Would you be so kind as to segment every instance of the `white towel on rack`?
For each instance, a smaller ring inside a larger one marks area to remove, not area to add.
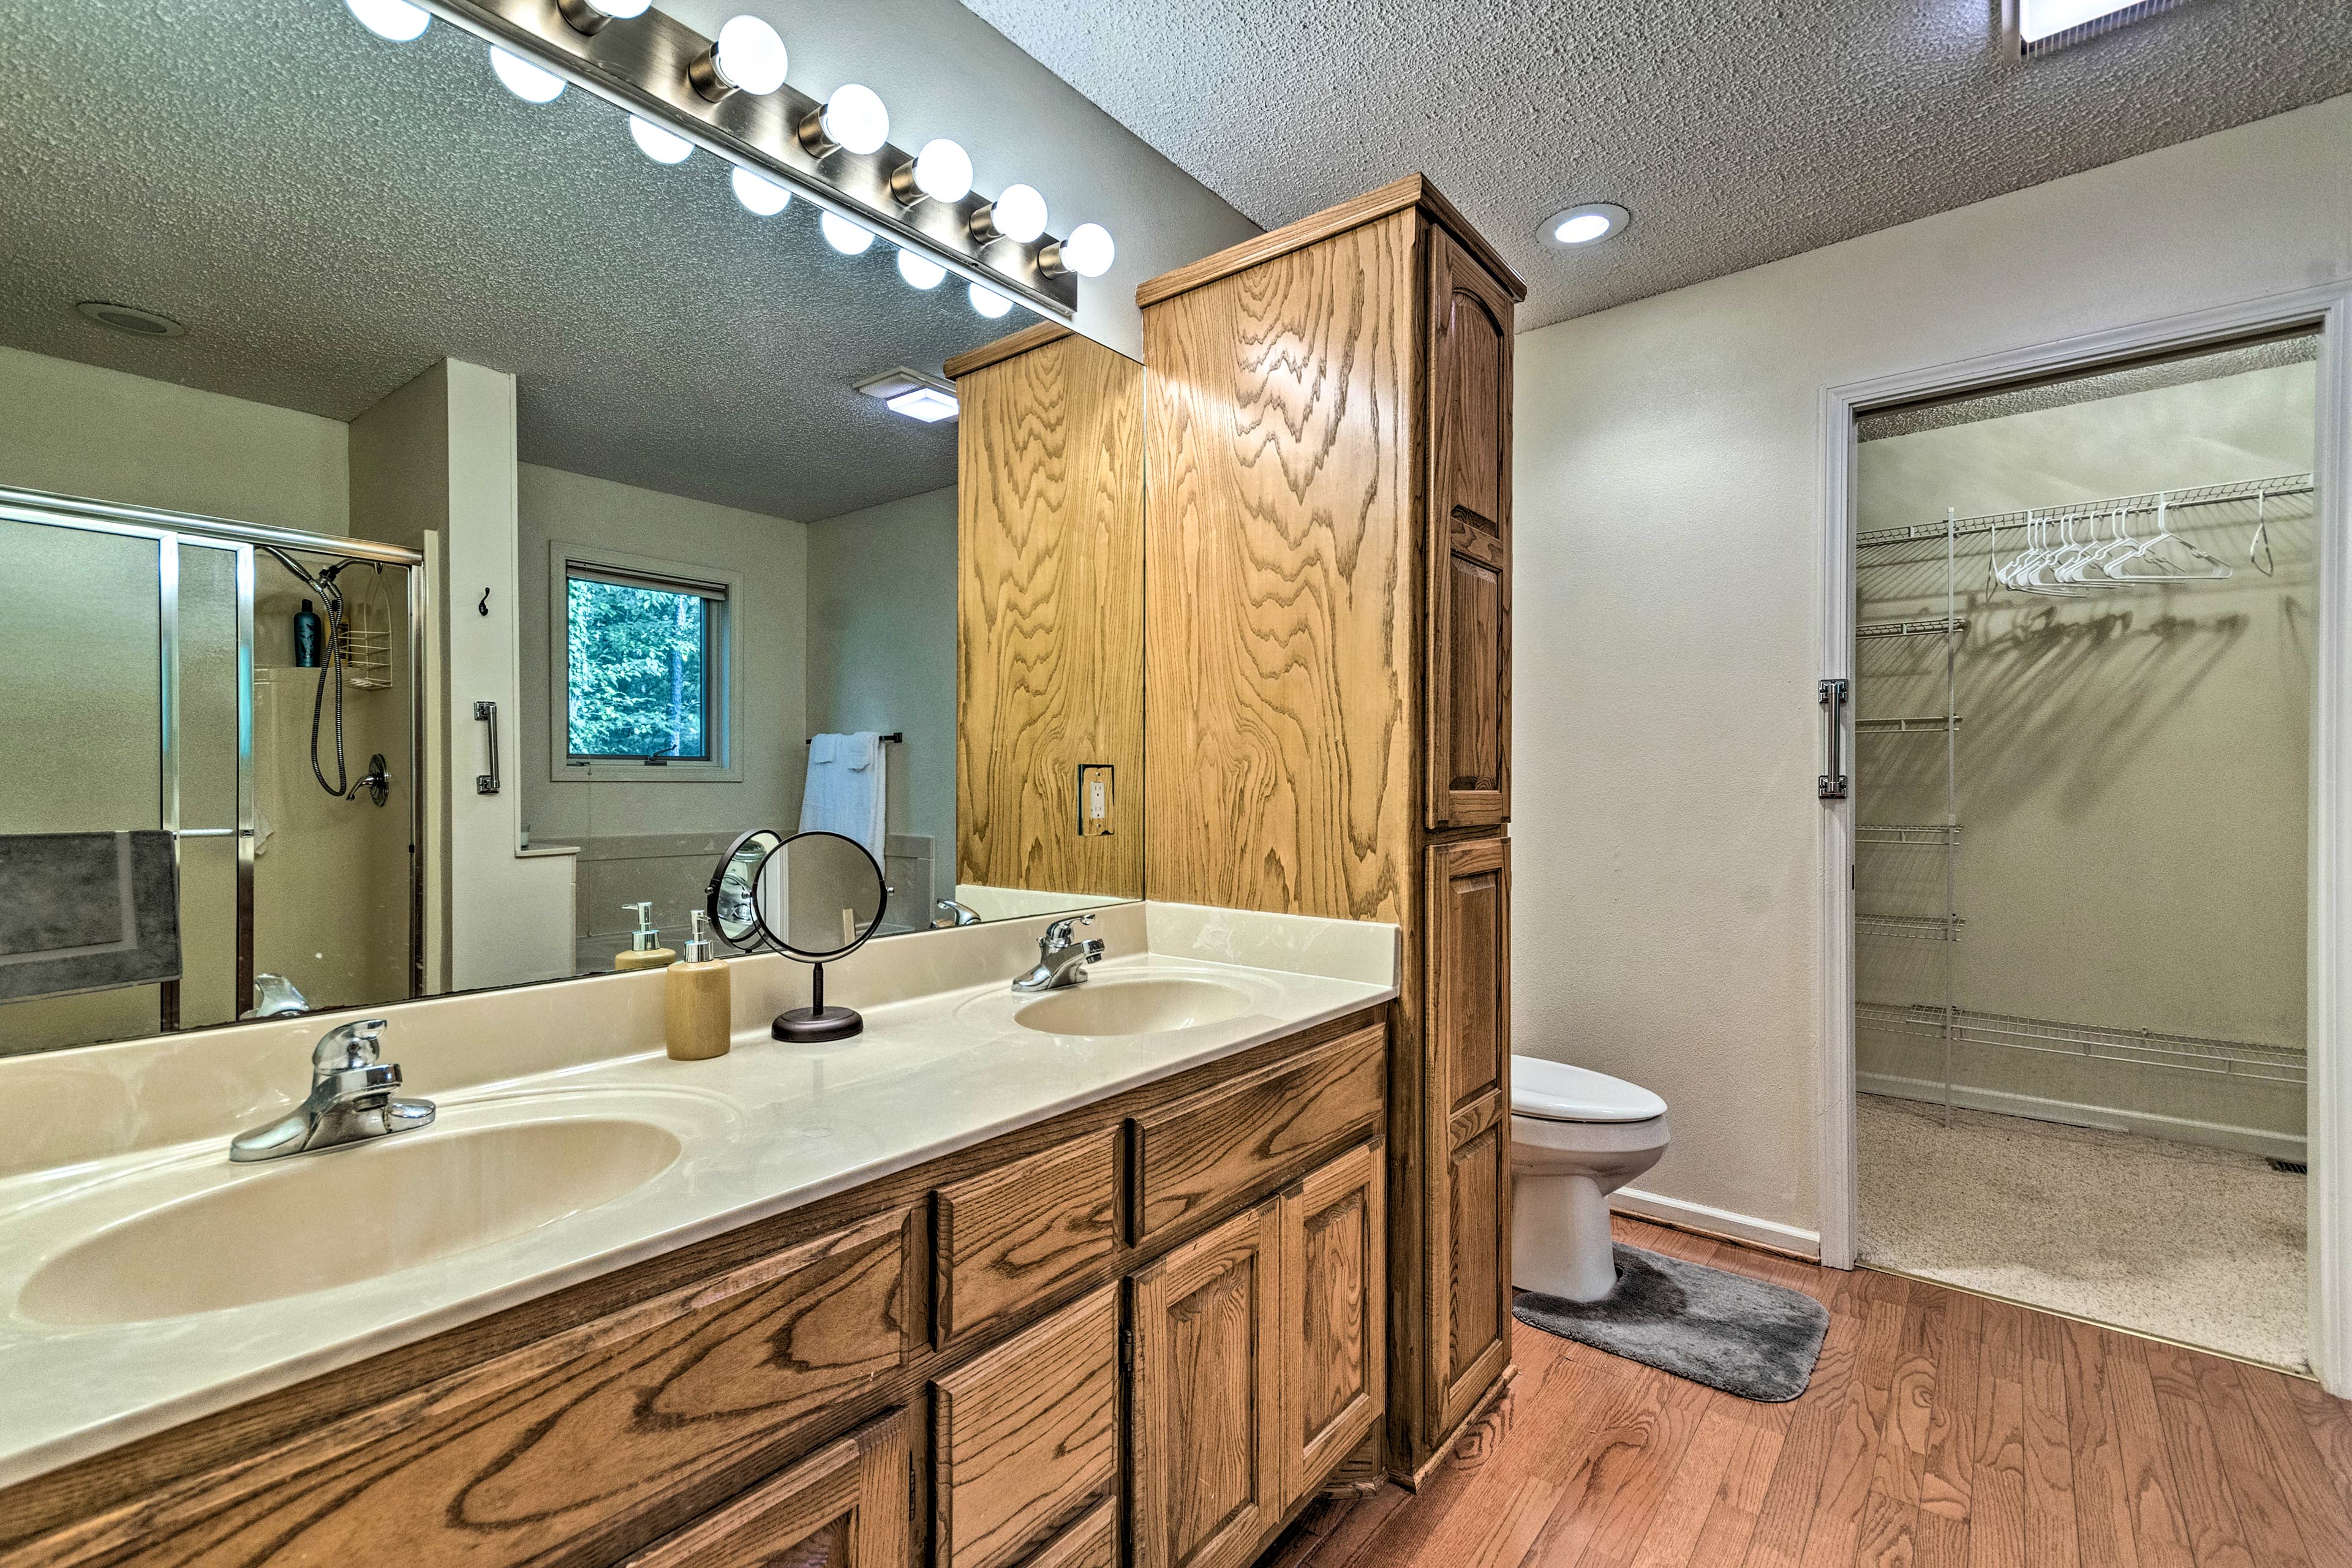
[[[887,813],[887,752],[878,731],[821,734],[811,740],[800,831],[825,831],[839,834],[862,843],[880,864],[883,858]]]

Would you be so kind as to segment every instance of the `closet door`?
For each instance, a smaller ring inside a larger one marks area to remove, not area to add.
[[[1429,1198],[1428,1352],[1432,1371],[1430,1431],[1448,1434],[1468,1414],[1508,1363],[1510,1342],[1509,1047],[1507,1027],[1508,842],[1495,837],[1450,841],[1428,848],[1425,997],[1429,1096],[1426,1121],[1432,1184]]]
[[[1508,816],[1510,645],[1510,479],[1513,302],[1509,294],[1442,229],[1432,226],[1428,343],[1427,481],[1427,652],[1426,823],[1432,828],[1501,824]]]

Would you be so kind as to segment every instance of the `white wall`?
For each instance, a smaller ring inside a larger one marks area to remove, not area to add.
[[[1034,185],[1047,200],[1054,233],[1066,236],[1077,222],[1098,221],[1113,233],[1118,258],[1104,278],[1080,280],[1076,330],[1133,357],[1141,358],[1140,316],[1133,298],[1138,283],[1258,234],[1252,223],[954,0],[870,0],[850,6],[809,0],[667,0],[662,8],[709,37],[738,11],[761,15],[776,26],[791,50],[790,80],[797,89],[820,99],[848,81],[866,84],[882,97],[892,114],[891,143],[910,151],[934,137],[952,137],[971,153],[977,191],[992,194],[1017,181]],[[1015,315],[1007,329],[1027,324],[1027,316]]]
[[[117,371],[0,347],[0,484],[316,532],[348,533],[347,428],[336,421]]]
[[[1818,1215],[1813,1144],[1822,868],[1819,851],[1820,404],[1825,387],[2352,277],[2352,99],[2340,99],[1733,276],[1526,334],[1517,341],[1514,1043],[1517,1051],[1574,1061],[1650,1085],[1668,1100],[1675,1144],[1645,1190],[1808,1230]]]

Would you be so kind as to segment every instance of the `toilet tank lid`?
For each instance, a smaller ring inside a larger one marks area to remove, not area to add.
[[[1515,1055],[1512,1058],[1512,1108],[1515,1114],[1551,1121],[1582,1122],[1633,1122],[1662,1117],[1667,1112],[1664,1100],[1650,1090],[1595,1071],[1546,1059]]]

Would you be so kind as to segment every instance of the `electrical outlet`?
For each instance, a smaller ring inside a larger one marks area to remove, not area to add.
[[[1110,764],[1081,764],[1078,769],[1079,837],[1107,837],[1112,835],[1112,816],[1114,808],[1114,767]]]

